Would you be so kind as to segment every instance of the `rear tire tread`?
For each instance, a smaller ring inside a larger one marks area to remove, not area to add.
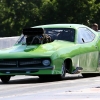
[[[11,77],[12,76],[1,76],[0,78],[3,83],[8,83]]]

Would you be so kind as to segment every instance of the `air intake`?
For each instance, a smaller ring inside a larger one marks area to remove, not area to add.
[[[26,35],[42,35],[44,32],[43,28],[26,28],[24,29],[23,30],[23,34]]]

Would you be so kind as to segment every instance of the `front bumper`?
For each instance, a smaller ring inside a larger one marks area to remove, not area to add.
[[[25,68],[0,68],[0,75],[35,75],[48,74],[52,74],[52,72],[54,68],[54,66],[50,66],[46,67],[41,67],[43,68],[39,67],[37,67],[31,68],[33,67]]]

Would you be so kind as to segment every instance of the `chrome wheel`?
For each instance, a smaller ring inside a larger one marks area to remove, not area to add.
[[[61,70],[61,74],[57,75],[56,74],[56,79],[61,80],[65,78],[66,72],[65,64],[62,64]]]
[[[62,79],[65,78],[66,71],[65,64],[63,64],[61,70],[61,77]]]

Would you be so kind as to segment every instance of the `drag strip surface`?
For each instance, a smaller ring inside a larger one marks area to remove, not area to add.
[[[67,97],[67,100],[84,100],[84,98],[88,100],[89,99],[95,98],[95,100],[99,100],[100,96],[99,97],[100,91],[100,76],[88,78],[83,78],[79,76],[72,76],[66,77],[66,79],[62,81],[40,81],[38,77],[28,76],[29,77],[21,76],[15,76],[17,77],[13,77],[9,83],[10,84],[2,84],[0,80],[0,100],[34,100],[32,99],[37,100],[66,100]]]

